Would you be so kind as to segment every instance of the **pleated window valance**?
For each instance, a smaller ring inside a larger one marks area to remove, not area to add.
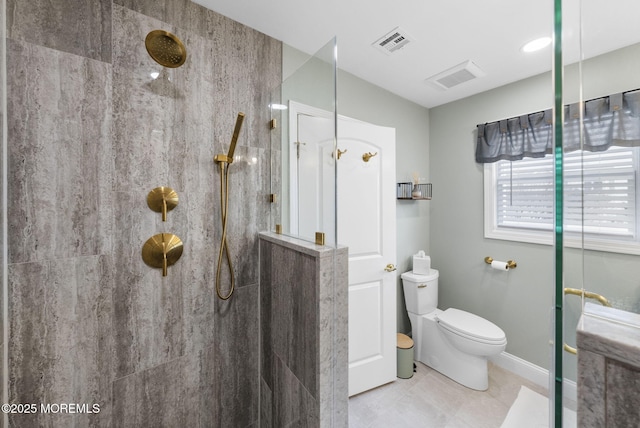
[[[583,150],[590,151],[603,151],[613,145],[631,147],[640,145],[640,89],[565,106],[563,143],[565,151]],[[548,153],[552,153],[554,146],[552,116],[552,110],[547,110],[504,120],[477,125],[476,163],[490,163],[502,160],[514,161],[529,157],[543,157]],[[584,107],[584,140],[582,148],[580,142],[580,107]]]

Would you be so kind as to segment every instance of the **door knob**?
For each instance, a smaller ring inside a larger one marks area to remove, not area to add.
[[[395,271],[396,269],[395,265],[391,264],[388,264],[384,269],[385,271],[390,272]]]

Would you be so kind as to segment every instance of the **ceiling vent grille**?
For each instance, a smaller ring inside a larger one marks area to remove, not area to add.
[[[396,28],[373,43],[374,47],[388,55],[397,51],[407,45],[412,39],[406,32],[399,27]]]
[[[445,71],[426,79],[426,82],[439,89],[446,90],[463,83],[485,75],[485,73],[475,64],[472,61],[468,60]]]

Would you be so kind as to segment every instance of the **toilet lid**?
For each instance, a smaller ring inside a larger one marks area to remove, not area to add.
[[[491,322],[474,314],[453,308],[450,308],[437,315],[438,321],[441,325],[451,331],[470,338],[489,343],[493,342],[500,343],[505,341],[505,333],[497,326]]]

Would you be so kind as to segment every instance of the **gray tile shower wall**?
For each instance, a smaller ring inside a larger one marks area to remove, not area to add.
[[[9,210],[9,263],[18,263],[106,254],[111,251],[112,219],[112,143],[110,138],[111,118],[111,71],[108,64],[69,54],[17,40],[9,39],[7,45],[8,122],[9,156],[8,178],[10,205]]]
[[[10,426],[157,427],[161,426],[228,427],[259,426],[261,381],[259,377],[259,293],[258,232],[269,228],[270,163],[268,93],[281,83],[281,43],[186,0],[7,0],[9,188],[9,401],[16,403],[84,403],[100,405],[100,413],[10,415]],[[215,297],[214,275],[220,235],[219,178],[213,155],[226,152],[239,110],[247,114],[230,174],[229,243],[236,275],[236,294],[225,303]],[[140,259],[143,242],[159,232],[176,233],[184,243],[183,255],[164,277]],[[187,47],[187,62],[178,69],[162,68],[149,57],[143,44],[147,32],[159,28],[176,34]],[[148,192],[159,185],[175,188],[180,201],[165,222],[145,205]]]
[[[35,0],[27,2],[16,0],[7,0],[6,4],[7,12],[7,37],[83,57],[109,63],[111,59],[111,20],[112,0],[97,0],[85,1],[81,0],[59,1]]]

